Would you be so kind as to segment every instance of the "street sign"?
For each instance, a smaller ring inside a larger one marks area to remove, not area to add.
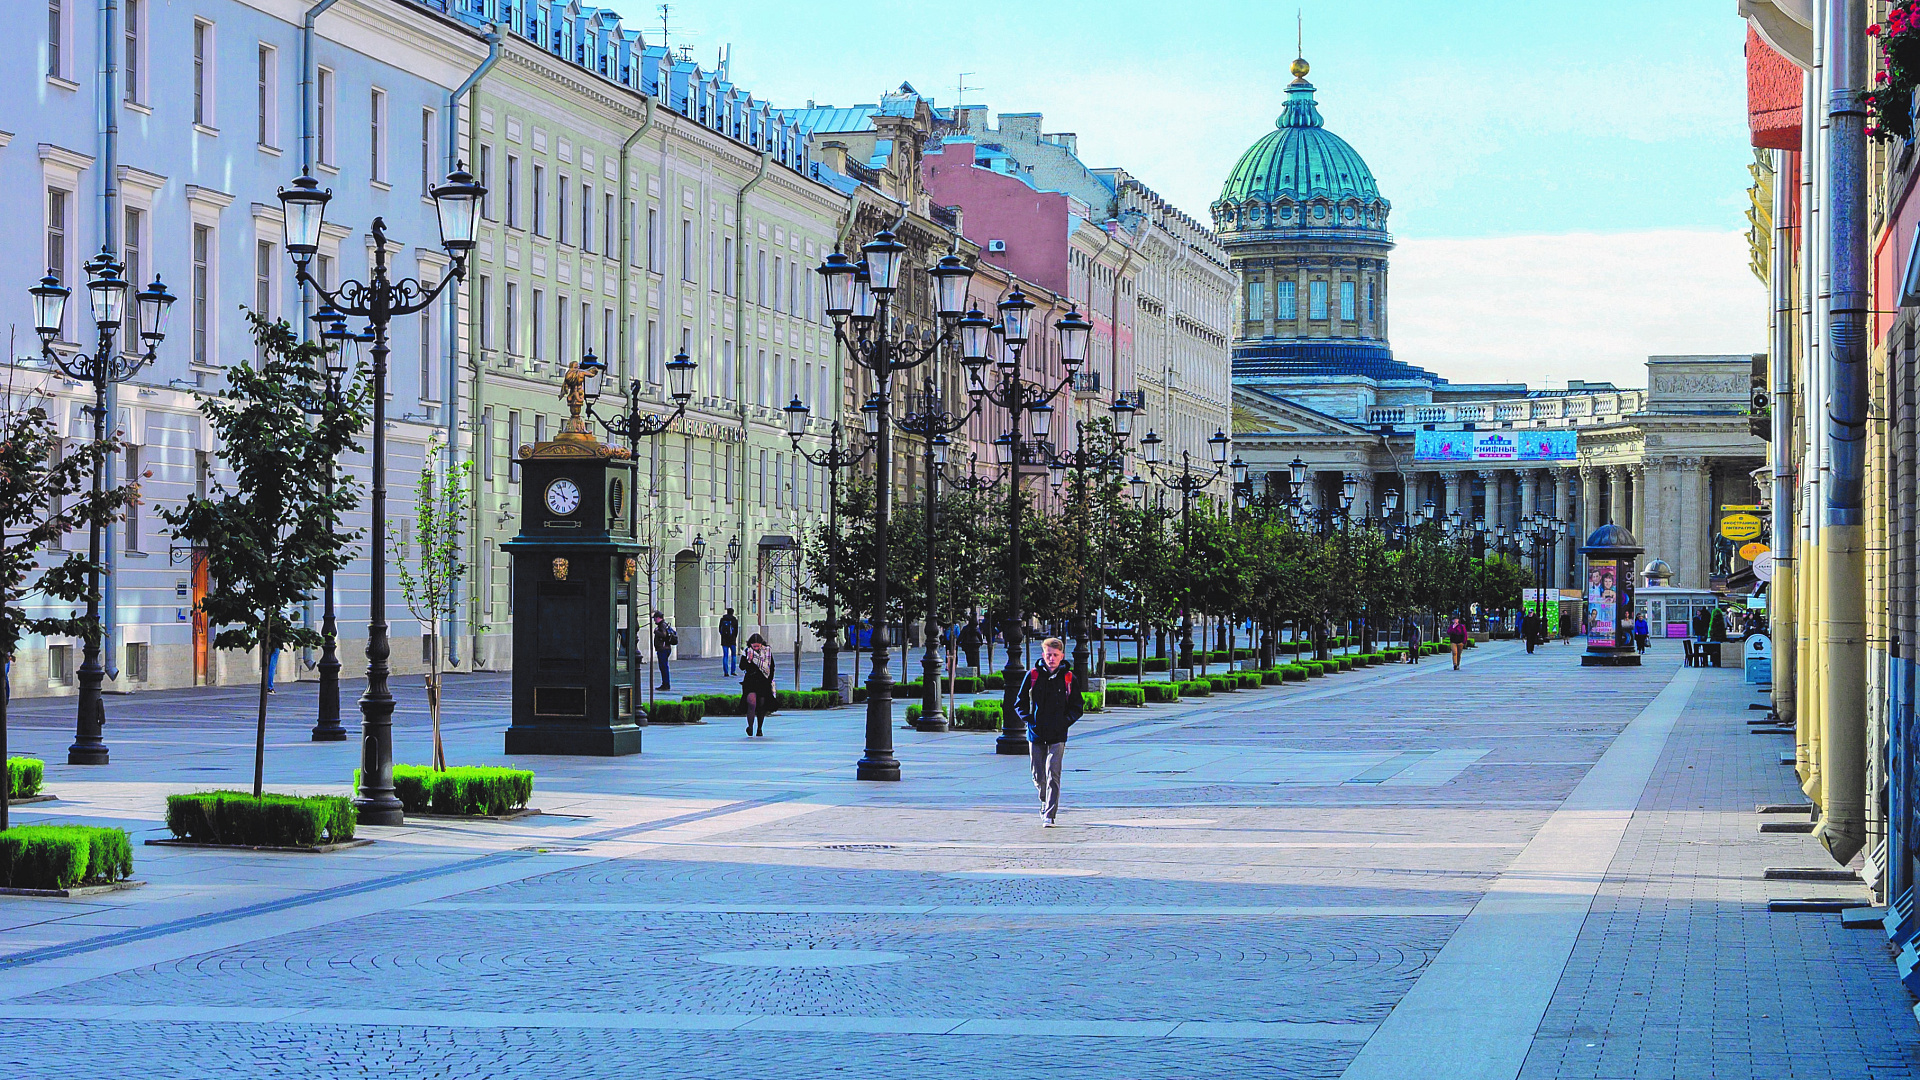
[[[1736,543],[1753,540],[1763,532],[1763,523],[1759,517],[1749,513],[1738,512],[1726,515],[1721,521],[1720,532],[1723,537]]]
[[[1763,553],[1753,561],[1751,568],[1757,580],[1763,582],[1771,582],[1774,575],[1774,556],[1770,551]]]
[[[1740,548],[1738,554],[1744,560],[1751,563],[1764,553],[1771,549],[1764,543],[1755,542],[1747,544]]]

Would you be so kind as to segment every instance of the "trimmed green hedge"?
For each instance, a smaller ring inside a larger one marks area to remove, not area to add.
[[[1259,688],[1263,682],[1261,673],[1255,672],[1241,672],[1234,675],[1238,689],[1242,690]]]
[[[1350,671],[1354,666],[1352,657],[1348,656],[1335,657],[1333,662],[1337,665],[1336,670],[1341,672]]]
[[[1104,699],[1101,693],[1086,691],[1080,693],[1083,713],[1100,712],[1104,710]]]
[[[698,700],[657,700],[645,710],[651,723],[692,723],[700,721],[705,716],[705,702]]]
[[[1003,710],[999,702],[956,706],[950,726],[957,730],[980,731],[998,731]]]
[[[1270,685],[1279,685],[1282,681],[1282,668],[1276,667],[1261,670],[1255,673],[1263,686]]]
[[[1204,676],[1204,680],[1214,692],[1234,692],[1238,689],[1237,678],[1231,674],[1225,675],[1210,675]]]
[[[837,705],[837,695],[834,691],[824,690],[776,690],[776,706],[780,709],[816,710],[832,708]],[[912,693],[916,697],[919,692],[917,686]]]
[[[1213,689],[1209,681],[1201,680],[1191,680],[1180,684],[1179,689],[1180,696],[1190,696],[1201,697],[1210,696]]]
[[[396,793],[407,813],[464,816],[500,815],[524,808],[531,797],[534,775],[533,771],[498,767],[455,767],[436,772],[431,767],[397,764],[392,767]],[[354,783],[357,789],[360,770],[355,770]]]
[[[1303,664],[1286,664],[1279,669],[1279,673],[1283,682],[1304,682],[1310,677],[1309,669]]]
[[[1308,660],[1302,661],[1299,666],[1305,670],[1309,678],[1314,678],[1327,676],[1331,661]]]
[[[1147,698],[1143,686],[1129,686],[1114,684],[1109,684],[1104,691],[1106,703],[1111,705],[1139,707],[1145,705]]]
[[[1170,703],[1179,701],[1181,692],[1179,684],[1161,681],[1140,684],[1139,689],[1143,691],[1146,703]]]
[[[301,847],[352,840],[357,822],[357,811],[345,796],[291,796],[268,793],[256,800],[248,791],[214,791],[167,796],[166,824],[175,837],[206,843],[244,846]]]
[[[1403,648],[1390,648],[1383,650],[1382,655],[1384,658],[1384,662],[1396,663],[1404,661],[1406,653]]]
[[[8,778],[8,799],[16,799],[38,795],[41,791],[44,774],[44,762],[38,759],[19,757],[6,759]]]
[[[983,688],[983,679],[978,676],[956,676],[952,679],[954,695],[980,693]]]
[[[709,692],[683,695],[682,701],[691,702],[699,702],[702,706],[702,717],[715,716],[743,716],[745,711],[744,694]]]
[[[105,884],[131,876],[133,865],[130,840],[124,829],[71,825],[20,826],[0,833],[0,887],[27,889],[65,889],[84,884]]]

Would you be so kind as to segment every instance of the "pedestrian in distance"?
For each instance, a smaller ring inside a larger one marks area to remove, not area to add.
[[[718,623],[723,665],[723,677],[731,677],[738,674],[736,647],[739,625],[733,609],[729,606]]]
[[[1420,656],[1422,640],[1420,627],[1417,620],[1410,620],[1408,625],[1406,662],[1417,665]]]
[[[655,691],[671,690],[670,680],[669,661],[673,649],[678,643],[677,631],[665,621],[664,616],[661,612],[655,611],[652,616],[653,625],[652,638],[653,649],[660,668],[660,682]]]
[[[1058,811],[1061,774],[1069,727],[1082,716],[1083,703],[1070,666],[1066,663],[1064,642],[1058,638],[1049,638],[1042,644],[1042,659],[1027,673],[1015,698],[1014,707],[1016,718],[1025,724],[1034,782],[1039,796],[1044,827],[1053,827]]]
[[[1447,636],[1451,650],[1453,666],[1453,670],[1458,670],[1467,639],[1468,631],[1462,617],[1456,614],[1453,618],[1447,630]]]
[[[773,709],[777,699],[774,687],[775,660],[772,651],[759,633],[751,635],[740,665],[742,693],[748,736],[764,736],[764,719]]]
[[[1650,632],[1648,623],[1644,616],[1636,616],[1633,630],[1637,651],[1643,655],[1648,649]]]

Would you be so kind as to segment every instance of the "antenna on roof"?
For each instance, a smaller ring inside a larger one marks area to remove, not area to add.
[[[1297,9],[1297,44],[1296,57],[1304,57],[1304,18],[1303,9]]]
[[[956,85],[956,97],[955,102],[956,108],[964,103],[964,97],[965,93],[982,89],[982,87],[967,85],[966,78],[974,72],[960,72]]]

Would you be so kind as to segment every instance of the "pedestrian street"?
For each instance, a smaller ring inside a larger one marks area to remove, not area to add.
[[[1287,1077],[1883,1077],[1920,1075],[1909,1005],[1878,933],[1843,929],[1833,913],[1768,914],[1766,899],[1864,887],[1761,880],[1764,866],[1820,864],[1810,837],[1758,833],[1754,806],[1797,796],[1778,736],[1748,736],[1746,703],[1760,699],[1734,669],[1683,668],[1669,647],[1638,668],[1580,668],[1576,646],[1487,643],[1463,664],[1386,665],[1296,685],[1086,716],[1069,742],[1059,828],[1042,829],[1025,758],[994,756],[992,734],[897,732],[900,784],[853,781],[863,719],[856,708],[772,715],[765,739],[748,740],[732,718],[648,730],[637,758],[531,758],[539,816],[507,822],[427,821],[360,831],[374,844],[315,856],[136,847],[137,890],[72,900],[0,898],[0,1066],[10,1078],[136,1072],[148,1077]],[[139,840],[157,836],[166,792],[243,783],[250,774],[250,697],[242,691],[147,694],[114,701],[110,766],[47,770],[54,801],[15,808],[21,820],[122,824]],[[297,683],[276,694],[266,773],[274,790],[346,792],[357,746],[306,742],[311,696]],[[506,677],[470,676],[449,682],[449,759],[502,764]],[[46,701],[15,703],[14,745],[52,760],[72,734],[68,709]],[[404,761],[426,752],[418,687],[404,684],[395,740]],[[1786,1026],[1787,1001],[1817,1001],[1817,1035]]]

